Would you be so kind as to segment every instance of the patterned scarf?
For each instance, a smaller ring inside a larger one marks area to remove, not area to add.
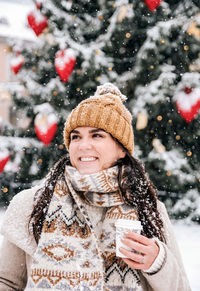
[[[57,182],[48,210],[44,223],[40,239],[34,257],[34,262],[31,268],[31,273],[28,279],[26,290],[48,290],[105,291],[118,290],[137,291],[141,290],[139,275],[119,258],[115,256],[115,231],[114,222],[120,218],[132,220],[137,220],[137,213],[132,207],[125,204],[119,190],[117,177],[119,168],[115,167],[90,175],[81,175],[74,167],[66,166],[65,173],[65,179]],[[102,214],[102,210],[106,209],[106,213],[102,223],[99,235],[94,229],[94,222],[88,214],[88,207],[93,208],[94,220],[98,213],[98,208]]]

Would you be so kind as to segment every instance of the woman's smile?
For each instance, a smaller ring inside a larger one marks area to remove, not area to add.
[[[110,134],[101,129],[96,128],[92,127],[79,127],[71,131],[70,138],[70,143],[69,147],[70,159],[72,166],[76,168],[81,174],[90,174],[95,173],[108,168],[112,166],[117,160],[124,157],[125,153],[123,149],[119,146]]]
[[[93,157],[80,157],[79,160],[83,162],[89,162],[97,160],[97,158]]]

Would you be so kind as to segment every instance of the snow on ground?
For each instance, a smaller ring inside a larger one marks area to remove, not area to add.
[[[199,277],[200,265],[200,253],[199,249],[200,243],[200,225],[196,225],[194,224],[190,225],[186,225],[182,222],[173,222],[175,234],[180,248],[180,249],[186,272],[191,285],[192,291],[199,291],[200,289],[200,281]],[[1,225],[2,220],[5,210],[1,209],[0,209],[0,227]],[[2,236],[0,234],[0,245],[2,240]]]

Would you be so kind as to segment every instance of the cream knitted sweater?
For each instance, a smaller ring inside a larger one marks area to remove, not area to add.
[[[24,190],[14,197],[5,215],[1,231],[5,238],[0,255],[0,291],[24,290],[27,278],[27,274],[25,270],[27,265],[28,273],[32,262],[32,258],[37,246],[33,237],[29,234],[27,226],[27,221],[32,210],[33,204],[33,199],[36,191],[41,187],[39,186],[26,190]],[[159,202],[158,205],[159,211],[164,222],[164,229],[167,239],[167,245],[162,244],[166,254],[164,263],[159,271],[151,275],[142,271],[140,275],[142,286],[144,291],[189,291],[191,290],[186,276],[180,255],[174,235],[172,227],[165,208],[163,204]],[[95,228],[98,233],[100,219],[102,214],[95,215],[95,219],[98,216],[97,220],[94,220],[93,212],[88,211],[92,217],[93,223],[97,223]]]

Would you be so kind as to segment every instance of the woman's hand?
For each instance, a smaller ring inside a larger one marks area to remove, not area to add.
[[[159,253],[159,247],[153,239],[146,238],[145,236],[138,234],[134,232],[128,232],[128,233],[124,235],[124,239],[122,239],[123,244],[124,244],[133,249],[133,251],[126,250],[126,249],[122,247],[119,249],[121,253],[128,257],[129,258],[123,258],[124,262],[128,264],[131,268],[135,269],[139,269],[146,270],[150,268]]]

